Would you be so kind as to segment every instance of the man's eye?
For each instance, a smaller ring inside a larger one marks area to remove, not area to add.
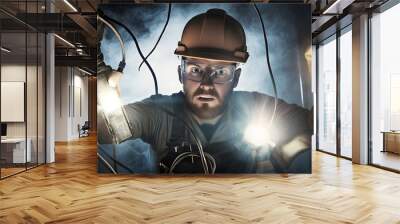
[[[217,69],[215,72],[216,76],[224,76],[228,73],[223,69]]]
[[[192,73],[200,73],[200,69],[197,67],[192,67],[191,70]]]

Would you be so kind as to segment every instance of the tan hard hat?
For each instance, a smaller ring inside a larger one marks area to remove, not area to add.
[[[250,55],[247,53],[246,39],[243,27],[237,20],[230,16],[222,9],[211,9],[204,13],[200,14],[192,18],[185,26],[182,34],[181,41],[178,42],[178,46],[175,51],[176,55],[199,58],[233,62],[245,63]]]

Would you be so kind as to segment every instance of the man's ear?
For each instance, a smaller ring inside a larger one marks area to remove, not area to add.
[[[181,71],[181,67],[179,64],[177,70],[178,71],[178,75],[180,83],[182,84],[182,78]]]
[[[235,70],[233,84],[233,88],[237,88],[236,87],[238,84],[241,72],[241,68],[239,68]]]

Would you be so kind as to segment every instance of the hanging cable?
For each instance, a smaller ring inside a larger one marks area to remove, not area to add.
[[[266,54],[266,58],[269,72],[273,87],[274,95],[274,107],[272,115],[270,121],[269,125],[271,126],[275,118],[277,108],[278,100],[278,95],[277,91],[276,84],[272,70],[270,63],[269,54],[268,41],[264,24],[262,17],[258,8],[256,4],[254,3],[253,5],[257,13],[262,26]]]
[[[156,108],[163,112],[167,113],[167,114],[176,118],[183,123],[186,128],[188,129],[190,134],[194,140],[199,152],[202,164],[205,174],[209,174],[210,173],[207,162],[206,158],[201,142],[196,135],[193,130],[185,120],[179,117],[174,113],[160,106],[156,105],[154,105],[154,108]]]
[[[125,47],[124,43],[120,34],[117,30],[113,25],[103,18],[101,16],[97,15],[97,19],[104,23],[106,25],[110,28],[117,38],[119,42],[121,49],[122,55],[122,59],[120,63],[119,62],[118,70],[119,72],[123,72],[123,70],[126,64],[125,62],[126,60],[126,54]]]
[[[131,36],[135,43],[135,45],[140,56],[149,69],[153,78],[155,89],[155,94],[157,95],[159,94],[158,90],[158,86],[157,79],[155,73],[153,69],[143,54],[140,47],[137,39],[130,29],[127,26],[120,22],[116,20],[105,15],[103,15],[104,18],[124,28],[129,34]]]
[[[169,22],[171,11],[171,3],[169,3],[168,7],[167,18],[161,33],[160,34],[157,41],[150,52],[146,55],[145,59],[147,60],[147,59],[153,52],[156,48],[160,41],[164,33]],[[144,59],[140,64],[138,68],[139,72],[141,67],[144,62]]]

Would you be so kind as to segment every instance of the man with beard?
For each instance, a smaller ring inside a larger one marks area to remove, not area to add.
[[[246,39],[244,30],[240,23],[221,9],[211,9],[194,17],[186,24],[175,52],[180,58],[180,64],[178,68],[178,78],[183,87],[183,91],[169,96],[156,95],[142,101],[124,106],[125,112],[133,139],[139,138],[151,145],[156,154],[160,172],[181,173],[193,173],[204,172],[204,166],[209,167],[209,173],[293,172],[311,173],[311,162],[310,143],[312,131],[312,126],[309,122],[311,112],[295,105],[290,105],[278,99],[276,110],[274,97],[255,92],[233,91],[238,84],[241,73],[240,65],[246,62],[249,56],[246,45]]]

